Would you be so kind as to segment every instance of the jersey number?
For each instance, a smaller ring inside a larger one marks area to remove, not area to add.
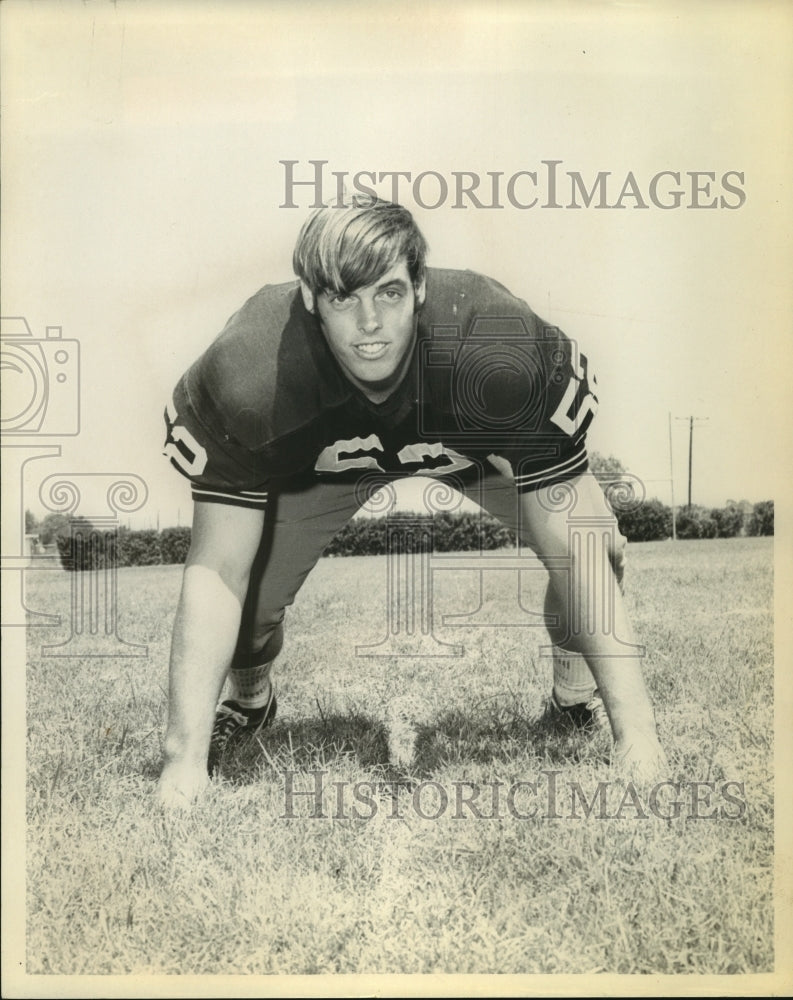
[[[573,367],[573,375],[570,380],[560,403],[550,419],[555,424],[563,431],[571,437],[576,436],[597,411],[598,405],[597,397],[589,390],[589,382],[587,376],[587,358],[582,354],[580,363],[575,359],[575,352],[571,359]],[[577,399],[582,388],[586,388],[582,398]],[[592,376],[593,384],[597,383],[596,377]]]
[[[371,433],[366,439],[358,437],[347,440],[340,440],[325,448],[320,454],[315,465],[315,470],[321,472],[341,472],[358,468],[385,471],[374,452],[379,452],[381,457],[384,451],[383,445],[377,435]],[[434,467],[417,468],[413,474],[429,476],[442,476],[458,471],[471,465],[470,461],[450,448],[445,447],[440,443],[421,443],[405,445],[397,454],[397,458],[401,465],[414,464],[419,466],[427,460],[446,459],[445,464]]]
[[[197,476],[201,474],[207,465],[208,457],[206,450],[193,436],[187,428],[176,423],[179,417],[173,404],[170,400],[166,407],[166,421],[169,433],[162,453],[182,472],[189,477]]]

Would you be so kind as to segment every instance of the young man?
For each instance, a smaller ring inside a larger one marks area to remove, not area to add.
[[[503,520],[540,557],[550,575],[545,608],[554,649],[553,705],[584,723],[609,715],[617,758],[636,778],[652,777],[665,762],[620,593],[623,541],[595,479],[588,472],[584,437],[597,405],[586,359],[560,331],[544,326],[524,303],[491,279],[469,272],[425,268],[426,243],[408,211],[385,201],[356,201],[348,208],[320,208],[309,217],[299,235],[292,261],[300,282],[264,287],[231,318],[222,333],[181,379],[166,412],[166,456],[192,483],[194,514],[192,537],[174,629],[170,670],[169,716],[159,794],[167,806],[188,803],[207,782],[207,766],[234,738],[260,730],[276,713],[269,668],[282,647],[284,611],[332,537],[365,501],[369,486],[416,473],[443,478]],[[596,525],[605,545],[581,544],[585,524]],[[229,668],[233,696],[214,711]]]

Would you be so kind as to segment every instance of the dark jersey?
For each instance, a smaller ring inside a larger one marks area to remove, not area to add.
[[[263,508],[268,493],[302,478],[357,477],[370,470],[386,479],[415,474],[438,476],[457,472],[495,455],[511,463],[518,490],[525,491],[569,479],[588,469],[584,435],[597,407],[594,379],[574,342],[536,317],[527,305],[492,279],[467,271],[428,269],[425,301],[417,317],[417,334],[411,367],[397,390],[383,404],[374,404],[345,377],[327,345],[316,317],[305,309],[297,281],[260,289],[229,321],[224,330],[181,379],[166,410],[167,438],[164,453],[177,469],[192,480],[194,500]]]

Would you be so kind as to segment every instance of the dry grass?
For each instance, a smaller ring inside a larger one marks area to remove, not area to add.
[[[30,629],[28,676],[28,834],[27,971],[31,973],[630,973],[734,973],[772,970],[773,691],[771,539],[635,545],[631,553],[629,598],[664,739],[681,789],[681,816],[660,819],[640,796],[638,806],[608,772],[603,741],[549,725],[540,715],[550,681],[549,663],[538,655],[543,630],[514,627],[437,627],[437,637],[465,646],[462,658],[357,657],[355,646],[376,643],[386,635],[385,560],[377,558],[323,560],[307,582],[288,618],[287,640],[277,673],[280,716],[262,739],[225,762],[222,776],[189,816],[164,816],[152,803],[164,719],[169,633],[180,580],[179,568],[157,567],[119,571],[120,634],[150,647],[147,659],[41,657],[41,644],[65,636],[64,631]],[[468,570],[437,575],[435,619],[478,606],[477,576]],[[56,571],[30,574],[29,606],[68,614],[70,576]],[[504,621],[515,598],[515,577],[499,573],[489,582],[482,617]],[[517,780],[538,782],[535,798],[523,787],[510,814],[503,798],[491,819],[487,794],[500,781],[502,797]],[[572,816],[573,782],[591,802],[601,781],[607,782],[605,808]],[[321,781],[324,818],[313,818],[314,796],[286,799],[287,781],[305,792]],[[697,809],[714,817],[692,819],[691,781],[715,783]],[[524,606],[537,607],[543,576],[524,572]],[[558,818],[548,818],[546,770],[558,772]],[[479,811],[454,804],[466,781],[480,788]],[[723,796],[727,780],[743,784],[737,806]]]

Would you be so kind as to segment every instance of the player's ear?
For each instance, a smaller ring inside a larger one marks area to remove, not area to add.
[[[421,282],[415,286],[415,295],[416,307],[423,305],[426,295],[426,280],[422,278]]]
[[[314,294],[305,281],[301,279],[300,284],[301,293],[304,305],[307,311],[313,314],[315,312],[316,306],[315,298]]]

